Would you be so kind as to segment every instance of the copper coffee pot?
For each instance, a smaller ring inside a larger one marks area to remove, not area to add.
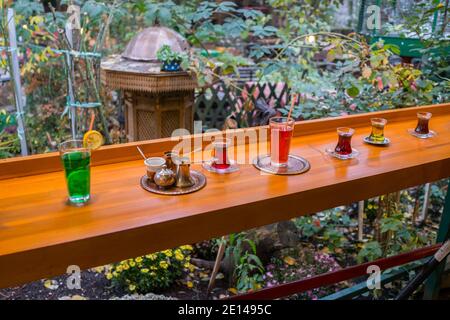
[[[179,158],[175,161],[177,165],[176,178],[176,187],[184,188],[193,186],[195,183],[190,174],[190,159],[186,157],[183,157]]]
[[[176,172],[177,168],[176,162],[179,157],[179,155],[175,152],[170,151],[166,151],[165,153],[164,151],[164,159],[166,160],[166,164],[167,168],[172,170],[172,171]]]

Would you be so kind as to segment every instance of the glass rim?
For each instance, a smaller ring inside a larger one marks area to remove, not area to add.
[[[155,167],[164,165],[166,162],[164,158],[160,157],[149,157],[144,160],[144,164],[148,167]],[[158,160],[163,163],[159,164],[149,164],[147,161],[150,160]]]
[[[372,123],[373,122],[374,122],[385,125],[388,122],[387,119],[379,117],[375,117],[370,119]]]
[[[281,116],[276,116],[269,119],[269,121],[270,124],[294,124],[295,122],[296,121],[292,118],[285,117]]]
[[[350,136],[354,134],[355,130],[355,129],[348,127],[339,127],[336,129],[338,134],[342,134],[348,136]]]
[[[423,111],[424,112],[417,112],[417,117],[420,118],[430,119],[432,117],[432,113]]]
[[[83,146],[83,140],[77,139],[71,139],[61,142],[58,146],[58,150],[62,151],[65,146],[71,144],[69,143],[73,143],[75,147],[67,148],[68,149],[83,149],[91,151],[89,150],[92,150],[88,148]],[[79,143],[79,146],[75,146],[76,145],[78,145]]]

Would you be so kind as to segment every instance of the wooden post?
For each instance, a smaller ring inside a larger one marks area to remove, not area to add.
[[[17,121],[18,127],[17,129],[20,142],[21,150],[21,155],[24,156],[28,155],[28,150],[27,146],[25,129],[23,114],[24,116],[24,98],[22,95],[22,90],[20,78],[20,71],[17,50],[17,43],[15,23],[15,17],[14,10],[9,8],[7,12],[8,31],[9,37],[9,44],[11,52],[11,69],[10,71],[13,82],[14,88],[15,101],[17,114]]]
[[[363,228],[364,210],[364,201],[359,201],[358,204],[358,241],[362,241],[363,239]]]
[[[431,192],[430,194],[431,185],[432,184],[428,183],[426,185],[425,183],[424,197],[423,208],[422,206],[421,214],[419,220],[420,223],[424,223],[427,217],[430,200]]]
[[[225,237],[226,236],[222,236],[218,251],[214,265],[211,275],[209,283],[207,289],[207,297],[209,296],[214,287],[215,283],[216,277],[220,268],[220,265],[224,255],[227,241]]]

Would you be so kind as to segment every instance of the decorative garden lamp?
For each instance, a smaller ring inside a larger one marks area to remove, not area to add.
[[[193,117],[194,91],[197,86],[197,80],[185,71],[161,71],[163,64],[157,59],[157,53],[160,48],[166,45],[175,53],[186,53],[189,49],[188,43],[181,35],[166,27],[154,26],[143,30],[130,41],[122,55],[110,56],[101,62],[101,75],[102,83],[110,89],[122,91],[125,102],[126,133],[129,141],[135,141],[152,139],[170,136],[175,129],[184,128],[192,132],[193,128]]]

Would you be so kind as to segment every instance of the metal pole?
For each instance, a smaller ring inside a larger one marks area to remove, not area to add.
[[[441,263],[446,259],[450,252],[450,240],[447,240],[442,246],[435,254],[435,255],[426,262],[424,266],[416,275],[413,280],[408,283],[400,292],[394,300],[404,300],[409,298],[414,292],[428,277],[438,266],[441,266]]]
[[[73,139],[77,139],[76,135],[77,131],[76,126],[76,108],[73,106],[75,101],[74,94],[72,78],[73,76],[73,67],[72,58],[70,53],[66,53],[66,60],[68,71],[68,93],[70,108],[71,125],[72,137]],[[65,32],[70,48],[67,49],[72,51],[73,45],[72,28],[70,23],[66,23]]]
[[[16,109],[17,113],[18,135],[20,141],[21,151],[21,155],[24,156],[28,155],[28,151],[26,139],[24,120],[23,116],[24,114],[24,98],[22,95],[22,90],[20,78],[20,71],[17,50],[17,43],[15,23],[14,10],[9,8],[7,12],[8,31],[9,37],[9,44],[11,52],[11,73],[12,79],[14,83],[14,90]]]
[[[437,243],[446,241],[450,236],[450,179],[449,183],[443,211],[439,228],[436,241]],[[444,271],[445,263],[441,263],[429,278],[425,285],[424,290],[424,299],[436,299],[439,295],[441,277]]]
[[[359,11],[357,29],[357,33],[361,33],[363,29],[364,24],[365,14],[366,0],[361,0],[360,2],[360,6]]]

